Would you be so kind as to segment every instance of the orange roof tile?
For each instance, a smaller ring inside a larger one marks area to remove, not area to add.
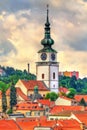
[[[66,88],[61,86],[60,88],[59,86],[59,92],[67,93],[69,90]]]
[[[43,105],[50,106],[48,107],[53,107],[55,104],[55,102],[53,101],[48,100],[50,99],[40,99],[39,98],[38,103],[41,103]]]
[[[45,91],[49,91],[49,90],[46,86],[43,81],[31,80],[25,81],[27,80],[21,80],[21,81],[28,90],[34,90],[34,87],[37,86],[38,86],[38,88],[41,92],[42,90]]]
[[[87,112],[85,111],[81,112],[73,113],[80,121],[86,125],[87,125]]]
[[[75,100],[78,100],[76,101],[80,102],[82,98],[86,101],[84,102],[87,102],[87,95],[76,95],[74,96]]]
[[[76,130],[81,130],[80,125],[76,120],[72,119],[68,120],[56,120],[58,121],[52,120],[46,120],[42,121],[44,120],[41,120],[37,121],[39,120],[35,121],[17,121],[18,125],[24,130],[33,130],[35,126],[36,127],[49,127],[53,129],[54,130],[61,130],[59,129],[64,130],[73,130],[71,129]]]
[[[41,121],[39,120],[44,121],[42,120],[47,120],[47,117],[46,116],[34,117],[30,116],[32,117],[22,118],[16,118],[16,121],[26,121],[24,122],[29,121]]]
[[[66,106],[60,105],[62,106],[56,105],[50,110],[51,115],[52,114],[58,114],[59,112],[66,111],[76,111],[83,110],[83,106]]]
[[[19,126],[17,125],[19,124],[15,124],[17,123],[13,120],[0,120],[0,130],[20,130]]]
[[[17,92],[17,95],[21,96],[25,101],[31,100],[23,93],[24,92],[20,89],[22,88],[16,88]]]
[[[24,102],[17,104],[16,107],[17,110],[44,110],[44,108],[39,106],[37,102]]]

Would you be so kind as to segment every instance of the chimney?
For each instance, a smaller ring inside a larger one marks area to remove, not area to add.
[[[28,62],[28,73],[30,73],[30,64]]]

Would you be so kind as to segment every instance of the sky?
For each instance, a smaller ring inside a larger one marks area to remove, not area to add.
[[[22,70],[27,69],[27,63],[31,64],[30,65],[30,72],[35,74],[36,72],[36,63],[34,63],[38,61],[38,53],[37,55],[38,50],[42,49],[41,41],[44,37],[44,26],[46,19],[46,5],[49,4],[49,19],[51,26],[51,35],[52,39],[54,39],[55,43],[52,47],[58,51],[58,62],[60,62],[59,67],[59,71],[79,71],[80,75],[80,77],[87,77],[87,24],[87,0],[34,0],[2,0],[4,1],[0,1],[0,65],[5,66],[11,66],[15,68],[16,69],[20,69]]]

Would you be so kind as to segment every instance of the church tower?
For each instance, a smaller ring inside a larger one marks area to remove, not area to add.
[[[57,93],[58,91],[58,85],[59,87],[58,83],[59,85],[58,81],[58,77],[59,63],[57,61],[57,51],[52,48],[53,43],[54,45],[54,41],[51,37],[50,32],[50,28],[49,15],[48,4],[47,6],[47,15],[46,19],[45,28],[44,28],[45,30],[44,39],[41,40],[41,45],[42,43],[43,47],[42,49],[38,51],[38,62],[36,64],[36,70],[37,80],[44,81],[44,82],[47,86],[49,89],[49,90],[53,92],[53,91]]]

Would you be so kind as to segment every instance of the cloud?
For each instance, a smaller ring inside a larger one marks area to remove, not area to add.
[[[0,41],[0,57],[5,56],[6,56],[10,53],[13,52],[15,55],[17,52],[17,51],[13,44],[11,42],[7,41]]]
[[[42,38],[43,40],[44,34],[44,24],[46,20],[46,6],[49,2],[50,3],[49,20],[50,18],[51,28],[51,35],[55,42],[55,43],[53,47],[55,50],[56,48],[59,53],[58,61],[60,61],[60,66],[61,70],[63,69],[67,70],[71,68],[71,69],[80,70],[82,74],[86,75],[87,72],[83,70],[83,67],[86,67],[87,63],[87,61],[82,59],[85,59],[87,49],[86,45],[87,39],[87,3],[83,0],[70,0],[65,2],[65,0],[48,0],[48,3],[47,0],[37,0],[37,2],[34,0],[31,1],[27,0],[3,0],[0,4],[0,35],[1,47],[0,54],[4,56],[2,57],[1,55],[1,60],[3,61],[3,65],[7,65],[21,68],[21,69],[25,69],[27,63],[29,62],[31,65],[31,69],[35,74],[35,63],[38,59],[37,58],[37,53],[42,47],[40,42]],[[60,52],[62,51],[63,53]],[[4,60],[6,59],[7,61]]]

